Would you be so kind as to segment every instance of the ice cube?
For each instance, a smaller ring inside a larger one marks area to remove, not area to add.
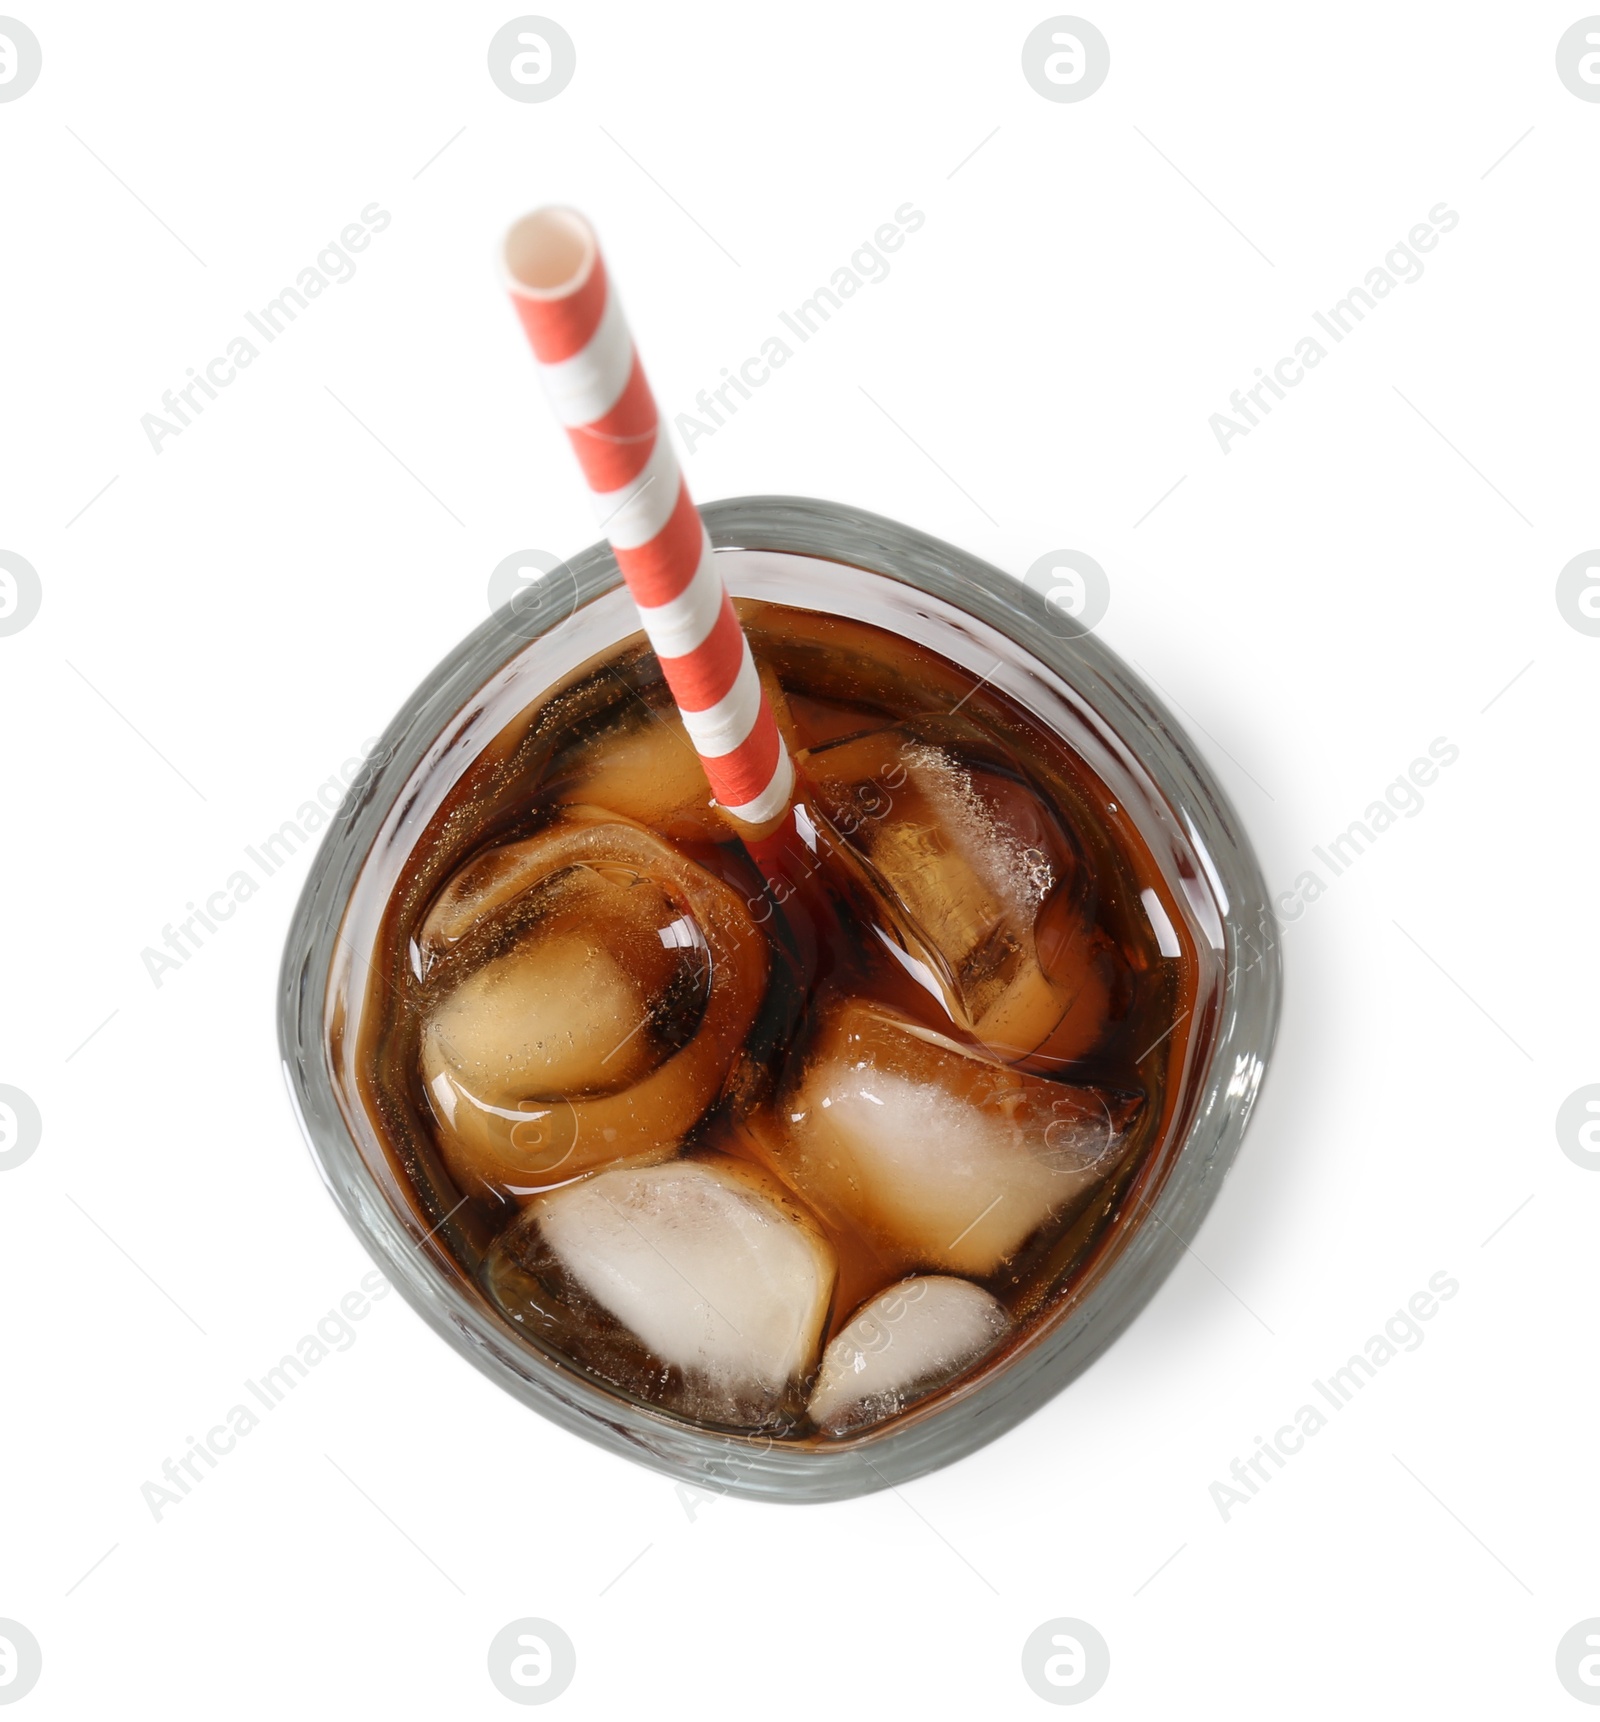
[[[557,801],[598,807],[638,822],[676,841],[727,841],[736,832],[714,801],[705,773],[682,719],[668,699],[658,705],[634,700],[615,722],[578,743],[551,766],[550,787]],[[763,665],[758,674],[792,756],[797,744],[787,704],[773,671]]]
[[[1012,1324],[1004,1308],[992,1295],[968,1281],[946,1276],[917,1276],[901,1281],[865,1303],[829,1344],[807,1409],[815,1425],[832,1436],[847,1434],[888,1419],[954,1378],[996,1345]]]
[[[648,1168],[607,1170],[538,1199],[495,1247],[488,1280],[503,1310],[526,1329],[554,1341],[561,1352],[618,1388],[683,1415],[731,1427],[754,1428],[798,1420],[817,1360],[837,1273],[834,1251],[810,1217],[777,1181],[753,1165],[718,1154]]]
[[[429,1004],[423,1020],[420,1066],[445,1161],[465,1188],[521,1198],[611,1161],[665,1159],[722,1092],[762,1000],[767,974],[766,947],[738,893],[653,835],[618,820],[578,818],[472,862],[447,886],[427,923]]]
[[[1089,871],[1071,832],[989,736],[959,717],[927,718],[813,749],[801,761],[811,797],[869,898],[878,937],[958,1025],[1009,1062],[1031,1060],[1033,1068],[1052,1069],[1092,1051],[1121,1000],[1124,968],[1112,942],[1094,925]]]
[[[727,839],[726,823],[716,808],[702,767],[677,710],[646,710],[636,707],[617,725],[586,741],[580,750],[553,773],[553,792],[564,803],[594,805],[637,821],[675,839]]]
[[[709,978],[703,935],[654,880],[578,865],[549,882],[539,917],[505,952],[468,974],[429,1016],[426,1037],[435,1068],[449,1067],[479,1097],[502,1106],[528,1095],[578,1097],[626,1088],[659,1062],[659,1042],[703,1011]],[[664,941],[682,927],[684,939]]]
[[[750,1126],[770,1165],[824,1219],[858,1234],[884,1261],[986,1276],[1011,1260],[1036,1231],[1096,1187],[1120,1164],[1130,1145],[1129,1126],[1143,1104],[1141,1097],[1035,1077],[868,1001],[854,998],[826,1011],[795,1079],[762,1122]]]

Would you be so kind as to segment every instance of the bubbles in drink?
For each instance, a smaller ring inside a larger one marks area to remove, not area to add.
[[[824,938],[800,939],[717,807],[652,658],[627,645],[543,697],[472,763],[413,845],[377,945],[358,1060],[366,1109],[427,1229],[526,1344],[595,1386],[683,1420],[789,1443],[850,1442],[977,1380],[1068,1307],[1177,1120],[1182,1075],[1204,1030],[1193,916],[1082,754],[1002,695],[924,648],[861,623],[763,604],[743,612],[764,683],[801,774],[805,861],[834,909]]]

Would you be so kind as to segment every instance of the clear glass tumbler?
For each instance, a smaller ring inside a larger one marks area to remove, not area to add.
[[[845,1498],[901,1482],[971,1452],[1023,1419],[1077,1376],[1122,1332],[1177,1261],[1221,1186],[1260,1090],[1280,1011],[1280,955],[1265,885],[1234,808],[1177,723],[1145,684],[1095,636],[1035,591],[954,547],[867,512],[807,499],[760,497],[716,502],[702,511],[732,594],[847,615],[912,638],[987,679],[1072,744],[1119,800],[1192,919],[1190,931],[1207,964],[1208,1027],[1196,1050],[1175,1124],[1146,1160],[1070,1293],[1018,1344],[954,1389],[852,1438],[802,1443],[709,1430],[627,1398],[541,1350],[500,1315],[452,1255],[449,1217],[437,1222],[392,1165],[358,1094],[354,1060],[378,923],[411,846],[467,765],[548,687],[639,629],[610,548],[598,544],[548,574],[456,646],[398,712],[327,832],[291,924],[280,980],[279,1037],[291,1099],[322,1176],[358,1237],[405,1299],[441,1336],[505,1389],[553,1421],[612,1451],[701,1486],[767,1500],[816,1501]]]

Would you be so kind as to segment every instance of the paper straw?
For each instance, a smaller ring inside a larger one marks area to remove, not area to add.
[[[506,235],[503,257],[510,296],[534,351],[543,388],[558,419],[566,428],[644,628],[718,804],[745,827],[765,827],[789,810],[795,774],[739,621],[715,564],[713,548],[678,466],[589,222],[571,209],[543,208],[519,220]]]

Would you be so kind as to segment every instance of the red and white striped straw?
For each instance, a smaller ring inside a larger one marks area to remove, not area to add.
[[[714,795],[726,812],[748,826],[766,826],[789,809],[794,770],[701,521],[673,453],[589,222],[573,210],[545,207],[512,226],[504,243],[504,268],[512,301],[534,350],[543,387],[558,419],[566,428],[593,496],[594,504]]]

